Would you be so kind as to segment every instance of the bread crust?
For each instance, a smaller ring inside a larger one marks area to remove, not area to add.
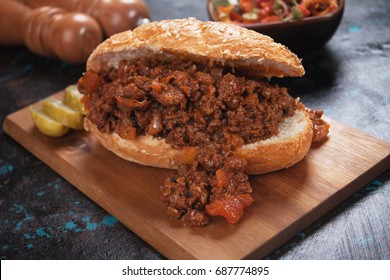
[[[131,61],[143,57],[159,55],[165,59],[173,59],[178,56],[196,61],[226,65],[244,72],[249,76],[256,77],[272,77],[301,76],[305,73],[299,58],[286,47],[273,41],[273,39],[257,32],[231,24],[219,22],[204,22],[191,18],[186,19],[166,20],[155,22],[140,26],[132,31],[128,31],[116,34],[105,41],[96,48],[87,61],[87,70],[92,70],[96,72],[103,72],[111,68],[116,68],[121,60]]]
[[[237,152],[238,156],[246,159],[248,163],[245,173],[250,174],[261,174],[289,167],[304,158],[310,148],[312,139],[312,123],[308,114],[303,108],[299,108],[292,117],[284,119],[279,128],[279,133],[266,140],[260,141],[242,146]],[[179,164],[190,164],[194,159],[199,150],[194,147],[188,147],[181,149],[173,149],[164,139],[151,136],[139,136],[134,140],[125,140],[115,133],[109,134],[103,133],[98,130],[95,125],[86,118],[84,125],[86,129],[94,134],[105,148],[111,151],[120,157],[132,162],[144,165],[162,168],[173,169],[177,169]]]

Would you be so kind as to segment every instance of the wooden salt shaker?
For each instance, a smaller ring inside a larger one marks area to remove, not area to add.
[[[147,4],[142,0],[66,0],[68,1],[60,0],[19,0],[32,7],[51,6],[62,8],[68,11],[75,11],[85,13],[95,18],[100,24],[106,37],[108,37],[114,34],[134,28],[146,22],[150,21],[150,13]]]
[[[70,13],[63,9],[55,7],[50,7],[46,6],[33,9],[17,1],[8,1],[0,0],[0,45],[20,45],[24,44],[33,52],[39,55],[50,57],[55,56],[66,62],[77,64],[84,63],[90,54],[103,39],[102,31],[96,20],[89,16],[81,13],[74,12]]]

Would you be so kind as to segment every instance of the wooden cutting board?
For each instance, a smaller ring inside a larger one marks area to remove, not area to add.
[[[3,124],[4,131],[53,169],[95,202],[117,218],[125,225],[168,258],[173,259],[239,259],[264,257],[377,176],[390,167],[390,144],[374,138],[330,119],[331,129],[330,135],[327,141],[320,145],[313,147],[305,159],[291,168],[263,175],[252,176],[250,180],[254,190],[255,203],[247,209],[243,218],[235,225],[230,225],[220,217],[213,218],[213,224],[203,228],[185,228],[167,218],[164,213],[164,206],[159,199],[159,185],[171,171],[143,166],[125,161],[106,150],[87,132],[74,131],[61,138],[50,138],[40,133],[33,124],[27,107],[7,116]]]

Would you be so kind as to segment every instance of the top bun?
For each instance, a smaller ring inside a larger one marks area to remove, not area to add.
[[[259,33],[236,25],[219,22],[203,22],[193,18],[188,19],[166,20],[155,22],[140,26],[133,30],[115,34],[98,46],[87,61],[87,70],[102,72],[118,67],[120,61],[125,60],[131,61],[143,57],[159,55],[165,59],[173,59],[178,56],[182,58],[188,58],[196,62],[225,65],[244,72],[249,76],[256,77],[273,77],[302,76],[305,72],[300,59],[286,47],[274,42],[272,38]]]

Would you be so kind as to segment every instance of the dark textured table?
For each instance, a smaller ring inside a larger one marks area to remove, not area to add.
[[[165,259],[161,255],[101,208],[0,130],[0,259]],[[390,143],[390,28],[390,4],[388,0],[347,0],[344,17],[337,32],[324,48],[303,58],[306,73],[305,77],[284,81],[293,96],[300,96],[302,101],[310,108],[323,108],[327,116]],[[388,170],[347,200],[269,255],[268,259],[390,259],[390,171]],[[76,81],[84,70],[84,66],[72,66],[54,59],[47,59],[33,55],[24,47],[0,47],[0,118],[1,124],[6,115],[53,93]],[[154,20],[194,16],[203,20],[207,19],[205,0],[199,1],[185,0],[179,1],[147,0]]]

